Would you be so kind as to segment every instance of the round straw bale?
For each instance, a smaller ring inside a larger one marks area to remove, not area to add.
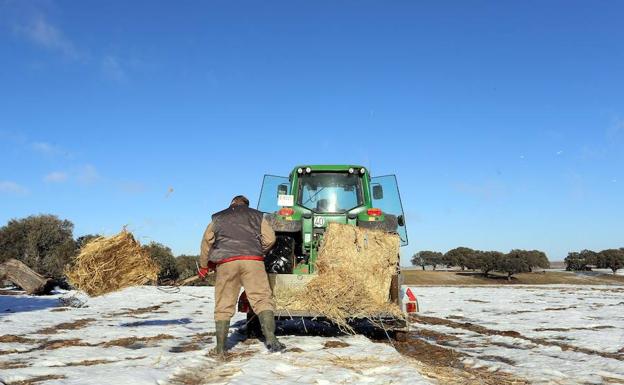
[[[124,229],[119,234],[109,237],[99,237],[92,240],[82,247],[73,265],[66,270],[66,275],[71,285],[91,296],[97,296],[122,289],[131,286],[141,285],[151,282],[155,282],[160,268],[157,263],[152,260],[148,254],[135,239],[131,233]]]

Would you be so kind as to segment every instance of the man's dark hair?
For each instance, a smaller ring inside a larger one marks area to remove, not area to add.
[[[242,195],[238,195],[233,198],[230,205],[231,207],[234,206],[238,206],[242,205],[249,206],[249,201],[246,197]]]

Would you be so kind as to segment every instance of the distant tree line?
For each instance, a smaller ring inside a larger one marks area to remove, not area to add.
[[[566,266],[566,270],[571,271],[590,271],[594,268],[605,269],[611,269],[614,275],[619,269],[624,268],[624,248],[620,248],[618,249],[608,249],[597,252],[590,250],[583,250],[579,252],[570,252],[564,261]]]
[[[74,226],[72,222],[53,215],[37,215],[19,219],[12,219],[4,226],[0,228],[0,263],[13,258],[21,261],[40,274],[44,276],[53,278],[61,284],[65,283],[64,271],[66,267],[72,263],[82,247],[90,241],[100,236],[96,234],[87,234],[74,239],[73,232]],[[158,278],[158,283],[165,283],[178,279],[184,279],[196,274],[196,266],[197,256],[182,255],[176,258],[169,247],[157,242],[152,242],[142,247],[149,253],[151,258],[157,262],[161,268]]]
[[[531,272],[536,268],[549,268],[550,264],[545,253],[537,250],[526,250],[514,249],[507,253],[503,253],[498,251],[487,251],[475,250],[465,247],[458,247],[444,253],[432,251],[420,251],[413,255],[411,261],[414,266],[421,266],[424,271],[426,266],[432,266],[435,271],[437,266],[449,267],[459,267],[462,271],[467,269],[480,271],[486,276],[492,272],[501,272],[507,274],[508,280],[515,274],[525,272]]]

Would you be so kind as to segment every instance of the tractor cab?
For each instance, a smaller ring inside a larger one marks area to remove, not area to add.
[[[306,165],[295,167],[288,177],[265,175],[257,209],[263,212],[277,234],[277,243],[265,260],[268,273],[294,274],[307,274],[314,273],[317,253],[327,224],[333,222],[398,233],[401,239],[401,245],[407,245],[407,234],[402,206],[395,175],[371,177],[365,167],[353,165]]]

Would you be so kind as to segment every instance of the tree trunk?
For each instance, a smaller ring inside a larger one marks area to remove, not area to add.
[[[0,265],[0,279],[5,279],[17,285],[23,289],[29,294],[37,294],[37,295],[49,293],[53,287],[53,281],[40,275],[32,270],[22,262],[15,259],[10,259]]]
[[[422,265],[422,269],[424,272],[425,268],[425,265]]]

